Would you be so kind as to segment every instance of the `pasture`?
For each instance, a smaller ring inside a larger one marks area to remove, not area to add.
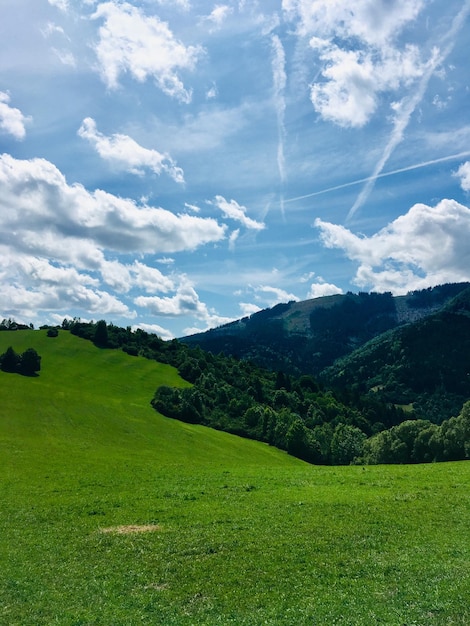
[[[184,626],[197,625],[278,626],[466,625],[470,624],[470,464],[466,462],[411,466],[313,467],[267,445],[162,417],[149,404],[157,385],[187,385],[173,368],[119,351],[103,350],[62,330],[56,338],[48,338],[45,331],[0,332],[0,353],[11,345],[18,353],[32,346],[42,357],[42,369],[36,378],[0,372],[0,624],[7,626]]]

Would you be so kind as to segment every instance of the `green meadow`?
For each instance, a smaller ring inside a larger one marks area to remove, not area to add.
[[[32,378],[0,372],[0,624],[7,626],[105,626],[274,625],[278,626],[470,625],[470,466],[468,462],[407,466],[329,467],[311,466],[267,445],[162,417],[149,404],[158,385],[187,385],[172,367],[111,350],[103,350],[62,330],[57,338],[48,338],[45,331],[0,332],[0,353],[11,345],[18,353],[32,346],[43,358],[39,376]]]

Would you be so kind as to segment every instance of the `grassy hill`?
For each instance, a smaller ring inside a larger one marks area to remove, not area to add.
[[[374,467],[312,467],[267,445],[162,417],[151,408],[150,401],[158,384],[187,386],[172,367],[114,350],[103,350],[62,330],[57,338],[49,338],[44,331],[0,332],[0,353],[11,345],[19,353],[32,346],[42,357],[42,369],[36,378],[0,372],[0,624],[7,626],[48,626],[221,625],[400,624],[470,624],[470,609],[467,601],[470,588],[468,530],[470,522],[469,463]]]

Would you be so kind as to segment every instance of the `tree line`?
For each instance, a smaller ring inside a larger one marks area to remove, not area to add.
[[[96,323],[83,323],[79,320],[65,321],[62,326],[74,334],[92,340],[100,348],[119,348],[132,355],[137,355],[174,365],[183,379],[191,383],[191,387],[184,389],[160,386],[150,404],[163,415],[191,423],[197,423],[268,443],[304,460],[318,464],[379,463],[406,463],[464,459],[470,457],[469,408],[466,404],[460,414],[438,425],[424,419],[413,419],[413,415],[390,403],[380,401],[375,395],[363,394],[356,388],[329,389],[311,375],[294,376],[280,370],[275,372],[260,367],[249,361],[203,351],[200,347],[191,347],[176,340],[167,341],[138,329],[120,328],[101,320]]]

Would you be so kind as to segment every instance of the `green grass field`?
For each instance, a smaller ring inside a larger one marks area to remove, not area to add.
[[[100,350],[91,343],[61,331],[58,338],[47,338],[45,331],[0,332],[0,353],[10,345],[19,353],[32,346],[42,357],[42,370],[36,379],[0,372],[0,625],[13,626],[253,625],[363,625],[470,625],[470,464],[466,462],[415,466],[313,467],[266,445],[161,417],[149,405],[158,384],[185,385],[173,368],[116,351]]]

